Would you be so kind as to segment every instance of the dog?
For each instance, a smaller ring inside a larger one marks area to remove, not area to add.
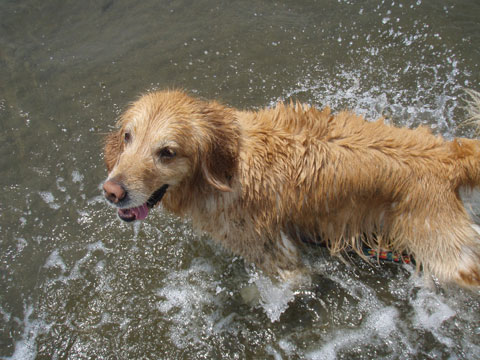
[[[434,276],[443,283],[456,283],[464,287],[477,289],[480,284],[480,234],[460,198],[462,189],[472,189],[480,184],[480,142],[473,139],[457,138],[450,142],[433,135],[428,128],[406,129],[385,124],[382,119],[371,122],[347,110],[333,114],[328,107],[321,109],[298,103],[284,103],[257,111],[244,111],[225,106],[215,101],[206,101],[189,96],[185,92],[172,90],[147,93],[131,104],[119,119],[116,130],[106,135],[104,156],[108,175],[103,187],[105,197],[118,211],[118,216],[125,221],[143,220],[160,201],[165,209],[181,217],[190,217],[195,227],[273,277],[287,280],[302,269],[300,246],[305,239],[325,244],[334,256],[353,249],[360,254],[363,245],[412,255],[425,274]],[[480,121],[480,94],[472,92],[473,119]]]

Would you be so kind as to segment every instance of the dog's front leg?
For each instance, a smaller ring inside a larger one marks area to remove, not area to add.
[[[283,232],[281,232],[275,236],[265,239],[263,250],[256,258],[254,262],[259,268],[269,275],[278,278],[283,281],[291,281],[298,278],[303,277],[304,271],[304,267],[301,261],[298,247],[295,242],[287,235]]]

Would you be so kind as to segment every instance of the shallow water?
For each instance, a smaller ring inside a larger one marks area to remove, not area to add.
[[[472,129],[456,127],[465,117],[462,87],[480,90],[480,5],[477,0],[449,1],[247,1],[243,2],[189,1],[6,1],[0,2],[0,355],[8,359],[256,358],[328,359],[372,358],[437,358],[480,359],[480,295],[466,291],[425,286],[412,267],[389,264],[371,267],[354,257],[350,266],[328,256],[322,249],[312,249],[306,260],[312,270],[312,286],[298,291],[275,284],[203,236],[193,233],[188,222],[158,211],[141,224],[122,224],[101,198],[100,186],[106,174],[101,153],[102,136],[114,125],[117,116],[129,101],[148,89],[179,87],[205,98],[215,98],[239,108],[256,108],[292,97],[319,106],[328,104],[335,110],[349,107],[373,119],[383,115],[395,124],[413,126],[426,124],[445,137],[473,135]]]

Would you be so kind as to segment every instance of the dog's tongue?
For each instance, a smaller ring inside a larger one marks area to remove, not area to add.
[[[149,212],[149,209],[146,203],[142,205],[141,206],[127,209],[119,209],[119,215],[123,220],[128,221],[138,220],[142,220],[146,218]]]
[[[149,212],[149,208],[148,208],[147,204],[143,204],[142,206],[134,208],[132,210],[134,213],[137,220],[142,220],[146,218]]]

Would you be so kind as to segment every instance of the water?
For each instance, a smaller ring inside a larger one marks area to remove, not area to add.
[[[260,358],[286,359],[415,358],[480,359],[480,293],[426,286],[409,266],[388,265],[371,267],[354,257],[350,266],[328,256],[323,249],[312,249],[305,260],[311,268],[312,286],[301,289],[275,284],[204,236],[193,233],[188,222],[157,211],[144,224],[122,224],[101,198],[100,186],[106,174],[102,161],[102,139],[126,104],[147,89],[176,87],[241,108],[257,108],[291,97],[320,106],[329,104],[336,110],[349,107],[371,118],[386,116],[393,124],[415,126],[426,124],[445,137],[473,136],[473,129],[456,127],[465,116],[462,87],[480,90],[480,4],[475,0],[447,1],[231,1],[70,1],[0,1],[0,357],[7,359]]]

